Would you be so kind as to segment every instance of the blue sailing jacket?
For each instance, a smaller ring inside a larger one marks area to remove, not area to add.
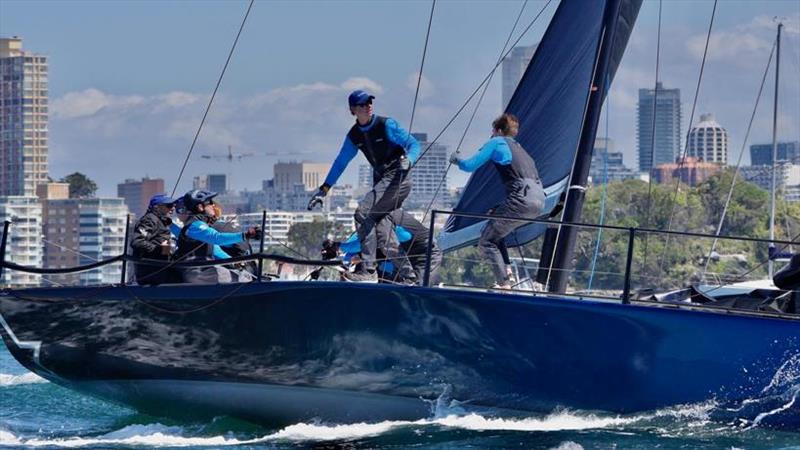
[[[490,160],[499,165],[509,165],[512,161],[512,153],[505,136],[496,136],[488,140],[475,155],[465,160],[459,160],[458,165],[461,170],[468,172],[473,172]]]
[[[416,139],[406,130],[401,127],[394,119],[388,118],[384,119],[386,137],[389,141],[405,150],[406,156],[409,160],[411,164],[415,163],[420,153],[420,146]],[[334,162],[325,180],[325,184],[329,186],[334,186],[350,162],[358,154],[358,148],[350,138],[349,133],[345,138],[339,153]],[[359,130],[363,132],[367,132],[374,127],[379,116],[373,115],[372,120],[365,126],[360,126],[356,125]]]

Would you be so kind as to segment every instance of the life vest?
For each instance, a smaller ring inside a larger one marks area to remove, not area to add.
[[[380,176],[403,156],[405,155],[405,151],[403,147],[392,142],[388,137],[386,130],[386,117],[379,116],[375,116],[372,126],[368,130],[363,131],[358,123],[354,124],[348,133],[348,138],[364,155],[374,170],[374,174]]]
[[[200,241],[188,237],[187,232],[191,224],[198,221],[208,223],[208,217],[202,214],[196,214],[187,219],[178,237],[177,248],[174,258],[178,261],[185,261],[194,259],[213,260],[213,245]]]
[[[535,183],[540,183],[539,174],[533,159],[514,138],[504,137],[512,153],[511,163],[507,165],[501,165],[494,161],[494,165],[498,172],[505,186],[508,193],[514,192],[526,184],[526,180],[531,180]]]

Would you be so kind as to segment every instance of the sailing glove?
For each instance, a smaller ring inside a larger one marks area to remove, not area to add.
[[[408,157],[404,156],[403,155],[400,159],[400,169],[404,171],[409,171],[411,166],[411,163]]]
[[[458,165],[459,161],[459,159],[457,155],[457,153],[452,153],[450,156],[449,160],[450,164],[457,165]]]
[[[323,205],[323,199],[327,194],[331,186],[326,184],[323,184],[314,195],[309,202],[307,208],[309,211],[314,209],[318,205]]]
[[[262,233],[262,231],[260,227],[254,226],[256,227],[250,227],[244,232],[243,233],[245,240],[250,239],[261,239]]]

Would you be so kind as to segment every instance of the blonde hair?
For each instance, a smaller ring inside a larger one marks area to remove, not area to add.
[[[518,133],[519,126],[519,122],[517,118],[512,114],[508,113],[504,113],[493,121],[492,124],[493,129],[498,130],[502,135],[510,137],[515,137]]]

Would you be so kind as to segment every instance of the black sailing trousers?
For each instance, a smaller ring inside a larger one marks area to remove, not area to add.
[[[545,195],[540,180],[523,179],[514,182],[509,188],[510,193],[503,203],[494,208],[492,215],[526,218],[536,218],[544,206]],[[492,270],[497,284],[502,285],[508,281],[507,269],[500,249],[505,238],[518,227],[526,223],[507,219],[490,219],[483,230],[478,243],[479,252],[492,266]]]

